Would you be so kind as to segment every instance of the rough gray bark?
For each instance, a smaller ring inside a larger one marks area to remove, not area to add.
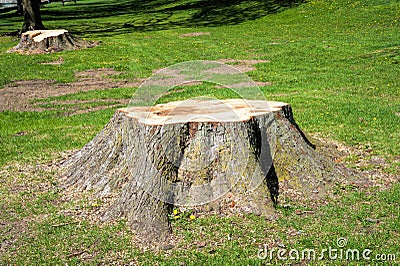
[[[9,52],[36,53],[43,53],[56,52],[64,50],[76,50],[76,49],[93,47],[97,45],[97,43],[85,41],[85,40],[72,36],[67,30],[59,29],[61,30],[38,30],[28,31],[22,34],[20,41],[18,45],[10,49]]]
[[[22,0],[22,9],[24,17],[24,22],[21,30],[21,34],[28,31],[39,30],[44,30],[45,28],[42,22],[42,20],[40,10],[40,5],[41,1],[39,0]]]
[[[195,105],[188,105],[179,109],[179,104],[172,103],[150,109],[137,107],[119,109],[101,132],[81,150],[64,163],[61,176],[64,187],[75,190],[94,190],[98,198],[112,194],[117,196],[113,204],[101,217],[105,220],[126,217],[129,223],[138,234],[149,241],[161,241],[166,239],[172,230],[167,216],[174,206],[188,206],[197,211],[212,211],[216,213],[252,213],[269,217],[274,216],[274,210],[282,184],[305,193],[319,191],[339,174],[333,163],[318,153],[307,139],[294,121],[291,107],[285,103],[254,101],[247,101],[256,111],[246,114],[241,113],[242,107],[236,100],[226,100],[227,104],[239,111],[221,122],[193,116],[200,109]],[[223,118],[225,114],[217,108],[213,109],[213,102],[198,103],[204,106],[210,106],[210,113]],[[262,105],[273,107],[269,110]]]

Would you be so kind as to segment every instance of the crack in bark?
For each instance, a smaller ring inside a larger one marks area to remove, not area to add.
[[[270,140],[267,133],[267,127],[271,126],[272,120],[266,125],[260,126],[259,122],[256,118],[252,118],[246,123],[249,139],[250,144],[257,160],[266,183],[270,194],[270,196],[275,208],[278,202],[279,190],[279,183],[278,179],[273,162],[270,146],[269,142]]]

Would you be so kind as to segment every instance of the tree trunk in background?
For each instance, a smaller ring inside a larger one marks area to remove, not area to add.
[[[19,15],[23,15],[23,9],[22,0],[17,0],[17,12]]]
[[[111,120],[99,134],[81,150],[63,164],[62,179],[64,186],[72,191],[93,190],[97,197],[114,195],[113,203],[102,216],[103,220],[124,217],[141,238],[149,241],[162,241],[168,238],[171,228],[168,217],[175,206],[185,206],[197,212],[210,212],[216,214],[251,213],[272,218],[276,215],[273,207],[277,204],[278,195],[287,189],[297,191],[303,195],[322,193],[327,183],[335,179],[340,173],[332,162],[317,152],[294,121],[291,108],[288,104],[276,102],[257,101],[225,100],[226,101],[173,102],[152,107],[130,107],[117,110]]]
[[[21,30],[21,34],[28,31],[37,30],[44,30],[45,28],[42,22],[42,20],[40,10],[40,0],[22,0],[23,12],[24,18],[24,22]]]

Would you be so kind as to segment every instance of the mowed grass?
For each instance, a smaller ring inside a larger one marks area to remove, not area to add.
[[[74,81],[74,72],[100,68],[113,68],[124,73],[115,78],[134,80],[152,76],[152,71],[190,60],[247,59],[263,59],[271,62],[255,64],[256,70],[247,73],[254,81],[270,81],[273,85],[261,87],[267,99],[283,101],[292,104],[296,121],[307,132],[367,151],[370,157],[382,156],[386,161],[379,170],[399,176],[400,136],[400,45],[400,1],[309,1],[281,7],[276,2],[234,1],[235,5],[209,3],[205,1],[107,1],[84,0],[62,6],[58,1],[42,8],[44,24],[50,29],[63,28],[86,39],[102,41],[96,48],[45,55],[22,55],[5,53],[19,41],[13,37],[0,37],[0,87],[16,80],[51,79],[61,83]],[[277,211],[281,218],[276,221],[268,221],[261,217],[250,216],[227,218],[212,217],[190,220],[187,216],[173,221],[174,232],[183,239],[175,249],[160,252],[142,251],[132,242],[133,234],[123,221],[113,224],[101,225],[80,214],[93,211],[103,203],[82,200],[66,201],[58,188],[57,169],[44,167],[62,152],[80,148],[92,139],[110,119],[114,110],[109,109],[78,115],[64,116],[57,110],[41,112],[0,111],[0,237],[0,264],[125,264],[134,263],[146,265],[255,265],[293,262],[274,259],[259,260],[256,253],[266,244],[270,247],[293,249],[313,248],[319,250],[337,247],[336,241],[340,236],[348,239],[346,248],[373,251],[371,258],[378,254],[396,254],[399,261],[399,215],[400,187],[398,183],[385,190],[374,188],[361,190],[354,187],[338,187],[336,195],[323,206],[312,208],[297,205],[279,206]],[[49,102],[55,100],[128,99],[137,88],[121,88],[108,91],[94,91],[45,99]],[[188,98],[200,95],[213,95],[221,98],[232,97],[232,92],[199,86],[182,91],[178,89],[165,96],[166,101]],[[9,12],[0,14],[1,34],[17,30],[22,26],[22,18]],[[312,264],[344,264],[346,260],[313,260]],[[44,65],[40,63],[54,61],[63,58],[62,65]],[[363,152],[347,157],[348,162],[357,161]],[[208,34],[188,37],[181,35],[194,32],[203,32]],[[366,261],[348,261],[355,265]],[[371,260],[366,263],[380,264]]]

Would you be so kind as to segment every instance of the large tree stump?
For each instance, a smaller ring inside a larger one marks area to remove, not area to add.
[[[214,100],[194,100],[157,105],[152,107],[130,107],[117,110],[111,120],[99,134],[81,150],[65,162],[63,166],[62,181],[65,186],[76,191],[93,190],[99,198],[110,194],[117,195],[112,205],[102,216],[104,220],[126,217],[129,223],[141,236],[150,241],[166,239],[171,231],[168,215],[174,206],[185,206],[198,210],[222,213],[252,213],[268,216],[274,215],[274,206],[277,202],[280,187],[285,186],[304,193],[321,193],[326,182],[330,182],[338,174],[332,162],[319,154],[294,121],[291,108],[288,104],[279,102],[249,101],[235,99],[222,101]]]
[[[74,50],[84,48],[88,48],[93,47],[97,45],[97,43],[83,40],[83,39],[72,36],[67,30],[61,29],[59,30],[39,30],[29,31],[22,33],[19,44],[9,50],[9,52],[34,53],[42,53],[57,52],[65,50]]]

